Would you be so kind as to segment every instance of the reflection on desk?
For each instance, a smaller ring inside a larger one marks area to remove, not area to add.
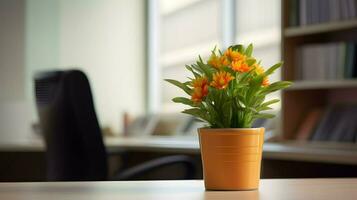
[[[206,200],[217,199],[228,200],[232,199],[263,200],[310,199],[321,200],[338,199],[351,200],[356,198],[357,194],[357,179],[276,179],[270,180],[261,180],[260,189],[251,191],[204,191],[203,181],[145,181],[101,182],[66,182],[10,183],[0,183],[0,199],[35,199],[39,200],[52,199],[60,199],[95,200],[99,199],[104,200],[109,199],[134,200],[148,200],[146,199],[165,200],[181,199],[190,200]]]
[[[335,146],[330,144],[315,142],[288,142],[265,142],[263,150],[263,159],[271,159],[288,160],[301,161],[318,162],[333,163],[357,165],[357,146],[354,144],[335,144]],[[199,154],[200,152],[199,145],[197,137],[191,137],[183,136],[179,137],[159,136],[151,136],[149,137],[113,137],[105,138],[104,142],[109,153],[112,153],[124,151],[140,151],[153,152],[176,153],[182,153]],[[29,140],[27,141],[23,141],[1,144],[0,145],[0,152],[39,152],[44,151],[44,144],[39,140]],[[336,148],[331,148],[332,145]]]

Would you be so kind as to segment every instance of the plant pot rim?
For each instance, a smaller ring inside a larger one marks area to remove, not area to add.
[[[232,131],[247,130],[259,130],[263,128],[264,130],[264,127],[256,128],[209,128],[201,127],[203,128],[198,128],[198,130],[213,131]]]

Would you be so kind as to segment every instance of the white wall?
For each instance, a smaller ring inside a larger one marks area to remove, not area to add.
[[[28,124],[29,118],[29,112],[28,105],[25,100],[25,18],[25,4],[23,0],[1,0],[0,3],[0,142],[17,140],[23,136],[29,133],[29,128]]]
[[[145,5],[143,0],[79,0],[75,1],[71,0],[60,0],[60,15],[60,60],[59,64],[62,66],[77,66],[86,72],[89,77],[95,98],[96,108],[98,114],[102,125],[109,125],[114,128],[117,133],[121,128],[121,118],[124,111],[134,114],[139,114],[144,112],[145,93],[144,89],[145,79]]]
[[[9,139],[9,133],[18,136],[10,138],[27,138],[30,134],[31,123],[37,121],[37,117],[34,100],[33,76],[37,71],[53,69],[66,69],[75,66],[85,72],[90,80],[98,117],[102,126],[110,126],[116,132],[121,132],[121,118],[124,111],[134,114],[140,114],[144,113],[145,97],[145,1],[141,0],[36,0],[0,0],[0,8],[7,11],[0,10],[0,22],[1,27],[0,36],[0,92],[0,140]],[[2,4],[16,1],[15,10],[10,10]],[[5,14],[18,17],[1,17]],[[2,31],[5,24],[7,32]],[[17,38],[23,38],[21,45],[17,44],[22,41]]]
[[[24,88],[20,86],[24,85],[25,79],[24,68],[24,33],[24,15],[23,11],[25,6],[23,0],[2,0],[0,3],[0,102],[8,102],[15,101],[19,99],[23,99],[25,95]]]

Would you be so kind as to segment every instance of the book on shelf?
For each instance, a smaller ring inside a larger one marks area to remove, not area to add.
[[[332,107],[328,107],[322,116],[322,117],[313,134],[311,139],[317,141],[327,141],[329,137],[329,136],[332,132],[333,128],[332,128],[338,118],[339,117],[334,115],[337,114],[338,114],[338,110],[331,106]]]
[[[357,45],[356,43],[348,42],[339,42],[337,43],[311,44],[304,45],[297,48],[296,53],[296,57],[295,80],[334,80],[351,79],[357,77],[357,55],[356,51]]]
[[[356,70],[354,68],[356,64],[356,60],[355,60],[357,55],[356,54],[355,45],[352,43],[348,43],[346,46],[346,55],[345,72],[344,77],[346,78],[350,78],[357,77],[357,74],[354,74]]]
[[[340,104],[331,105],[324,109],[318,108],[312,109],[305,117],[299,127],[296,136],[297,140],[327,141],[340,142],[344,142],[357,143],[357,104],[351,103],[346,103]]]
[[[357,17],[357,0],[290,0],[289,3],[288,13],[289,21],[289,26],[303,26],[313,24],[326,23],[336,21],[340,21],[354,19]]]
[[[321,108],[315,108],[308,112],[306,116],[304,117],[303,121],[299,127],[295,139],[300,140],[307,140],[312,137],[311,136],[311,135],[314,131],[316,127],[316,126],[320,119],[323,113],[323,109]]]

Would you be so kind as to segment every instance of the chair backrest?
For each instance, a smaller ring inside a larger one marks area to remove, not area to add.
[[[80,181],[85,180],[90,181],[105,180],[107,177],[107,157],[100,129],[94,108],[92,96],[88,79],[83,72],[76,70],[68,71],[55,71],[38,73],[35,77],[35,88],[37,107],[42,131],[46,142],[47,162],[47,176],[49,181]]]

